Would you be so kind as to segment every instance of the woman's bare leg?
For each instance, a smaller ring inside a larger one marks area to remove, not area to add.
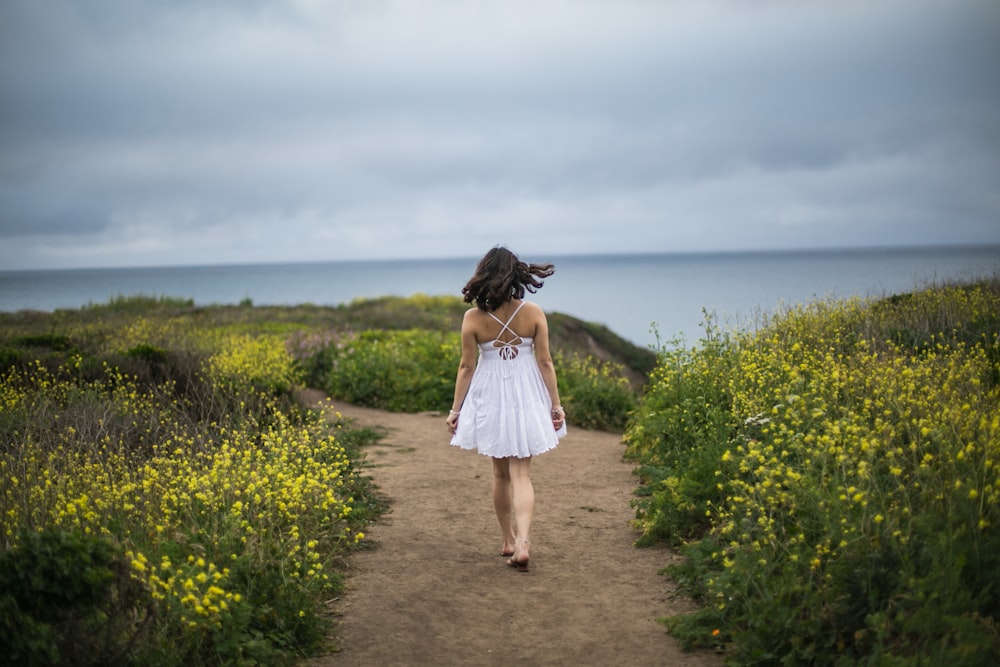
[[[513,513],[517,528],[515,561],[526,562],[529,556],[529,537],[534,508],[534,494],[533,487],[530,477],[530,467],[531,457],[525,458],[509,458],[507,464],[513,499]]]
[[[493,458],[493,484],[492,491],[494,508],[503,536],[502,554],[513,554],[516,539],[512,522],[512,486],[508,463],[508,459]]]

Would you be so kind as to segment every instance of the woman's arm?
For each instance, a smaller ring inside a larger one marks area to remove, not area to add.
[[[536,324],[534,338],[535,355],[543,381],[548,391],[552,407],[552,419],[554,428],[558,430],[562,427],[565,420],[565,414],[559,398],[557,377],[549,346],[549,337],[547,319],[541,308],[537,306],[539,318]]]
[[[476,311],[469,309],[463,318],[461,333],[461,359],[457,371],[454,395],[452,407],[446,422],[451,433],[455,433],[460,412],[470,385],[476,362],[478,347],[472,320]]]

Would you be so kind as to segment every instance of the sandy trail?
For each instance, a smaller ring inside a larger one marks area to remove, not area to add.
[[[354,665],[722,665],[722,657],[710,652],[684,653],[656,620],[661,616],[694,608],[658,571],[679,557],[667,548],[636,549],[632,544],[637,534],[627,525],[634,514],[629,504],[635,483],[630,464],[622,462],[619,435],[572,429],[556,450],[534,458],[531,469],[536,495],[530,571],[523,574],[503,564],[499,531],[490,500],[491,465],[488,457],[451,447],[442,415],[392,413],[336,403],[336,410],[360,424],[387,428],[387,439],[367,449],[368,474],[391,503],[389,512],[365,533],[375,547],[350,555],[347,565],[347,592],[335,603],[337,652],[308,662],[311,667]],[[323,395],[311,391],[302,398],[316,403]]]

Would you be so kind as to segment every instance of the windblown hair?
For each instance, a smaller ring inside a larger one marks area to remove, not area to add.
[[[527,291],[533,293],[543,286],[542,278],[546,278],[554,274],[554,266],[550,264],[531,264],[520,261],[516,255],[505,247],[497,246],[490,250],[480,261],[473,276],[462,289],[464,301],[468,303],[475,303],[480,310],[493,311],[512,299],[522,299]]]

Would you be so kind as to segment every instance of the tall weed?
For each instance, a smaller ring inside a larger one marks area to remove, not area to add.
[[[717,461],[728,446],[736,427],[731,417],[731,394],[725,379],[732,370],[730,338],[718,331],[709,320],[703,347],[698,351],[683,348],[663,349],[658,365],[651,374],[648,386],[625,433],[625,457],[640,464],[639,473],[643,483],[638,489],[638,524],[643,532],[638,543],[646,545],[662,540],[677,545],[683,540],[699,535],[708,528],[710,510],[720,499]]]

